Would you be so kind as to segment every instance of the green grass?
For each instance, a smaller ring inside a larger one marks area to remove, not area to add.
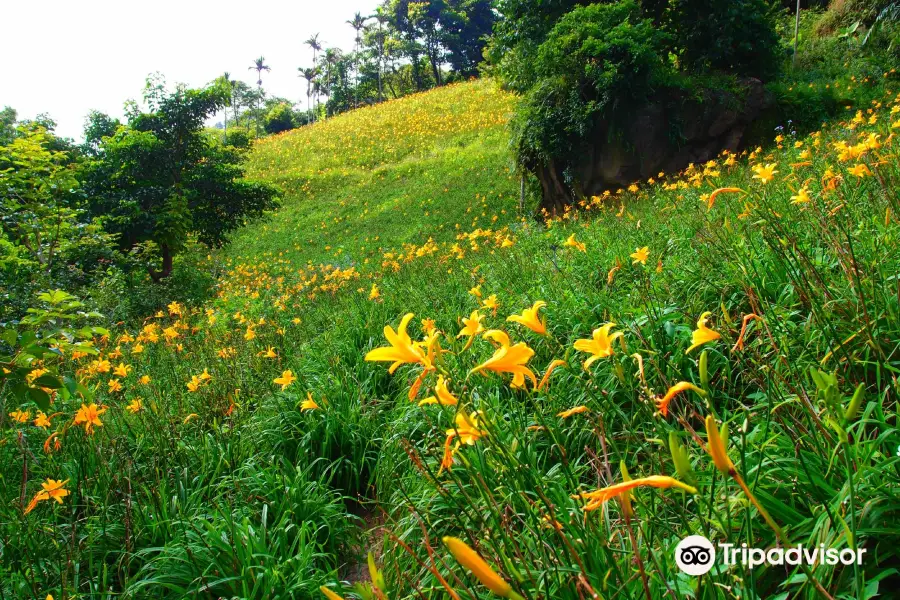
[[[469,542],[525,598],[815,598],[818,592],[798,568],[721,569],[696,579],[677,571],[671,549],[687,534],[769,548],[778,538],[734,480],[716,471],[707,452],[706,414],[730,426],[728,454],[754,495],[792,543],[868,549],[862,568],[816,565],[811,574],[835,598],[865,598],[897,588],[900,501],[897,381],[899,370],[900,175],[891,125],[897,85],[843,82],[882,99],[860,123],[836,122],[809,137],[782,140],[728,165],[725,158],[606,199],[586,199],[581,209],[537,220],[517,214],[518,180],[511,173],[504,122],[513,101],[486,82],[466,83],[349,114],[260,143],[251,155],[254,175],[282,185],[286,203],[269,221],[251,226],[213,260],[222,270],[217,297],[206,304],[149,317],[141,354],[117,332],[100,350],[132,366],[119,393],[106,393],[112,375],[90,368],[91,356],[74,362],[108,408],[93,436],[71,422],[79,403],[57,401],[53,421],[63,447],[46,455],[41,446],[49,433],[25,423],[4,426],[0,487],[0,593],[8,597],[161,598],[318,598],[323,583],[351,598],[351,586],[342,583],[371,549],[395,599],[448,597],[437,573],[463,598],[495,597],[453,560],[439,540],[448,534]],[[407,396],[423,367],[366,362],[365,356],[407,312],[416,313],[408,331],[416,341],[425,337],[424,318],[434,319],[443,351],[415,399],[431,395],[440,372],[466,412],[482,411],[481,438],[455,452],[455,465],[439,473],[447,433],[456,424],[457,407],[419,406]],[[499,309],[481,308],[485,329],[498,328],[535,351],[528,363],[539,380],[553,359],[565,360],[542,389],[511,390],[508,375],[469,373],[496,351],[488,339],[459,340],[460,321],[494,293]],[[591,513],[573,495],[622,481],[621,463],[634,478],[660,474],[690,480],[699,493],[643,488],[633,491],[634,515],[627,519],[616,500]],[[573,343],[609,320],[625,335],[610,355],[585,370]],[[21,510],[45,478],[70,480],[63,504],[43,502],[26,517]],[[541,336],[505,319],[543,299],[549,335]],[[686,354],[697,320],[706,310],[720,339]],[[841,161],[833,143],[865,141],[870,132],[882,138],[857,159]],[[677,381],[693,382],[707,394],[679,393],[661,416],[654,402]],[[685,448],[691,472],[679,472],[669,450],[671,435]],[[755,180],[750,166],[771,163],[779,170],[770,184]],[[858,414],[844,417],[852,392],[861,383],[866,393]],[[744,314],[762,317],[749,323],[743,350],[735,348]],[[729,185],[748,193],[722,193],[708,210],[708,194]],[[212,378],[193,392],[186,385],[206,369]],[[288,369],[296,379],[284,390],[272,381]],[[805,205],[790,202],[804,184],[813,200]],[[648,263],[635,265],[629,255],[647,245]],[[829,386],[811,368],[837,374],[837,385]],[[873,174],[858,179],[847,170],[859,162]],[[145,406],[134,415],[123,408],[138,396]],[[579,406],[587,410],[564,419],[558,413]],[[150,339],[171,326],[178,337]],[[302,410],[309,393],[319,409]],[[585,251],[564,244],[573,234]]]

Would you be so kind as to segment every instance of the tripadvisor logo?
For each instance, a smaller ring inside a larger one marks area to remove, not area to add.
[[[681,540],[676,547],[674,555],[677,566],[685,573],[696,576],[702,575],[710,571],[715,563],[717,554],[721,555],[723,565],[728,566],[739,564],[751,568],[765,564],[772,565],[826,564],[833,566],[838,564],[849,565],[855,564],[861,565],[866,548],[855,550],[848,548],[841,549],[827,548],[823,545],[809,547],[802,544],[786,548],[778,547],[767,550],[760,548],[752,548],[744,544],[740,545],[721,543],[715,547],[705,536],[691,535]]]

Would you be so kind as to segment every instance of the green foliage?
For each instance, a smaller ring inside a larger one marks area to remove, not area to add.
[[[275,134],[290,130],[295,127],[293,110],[289,104],[285,103],[281,103],[272,107],[267,114],[265,119],[264,126],[266,133]]]
[[[645,102],[651,90],[660,85],[665,66],[660,56],[666,37],[647,20],[641,18],[641,12],[635,2],[627,1],[610,4],[594,4],[574,9],[561,18],[538,49],[534,67],[535,81],[525,97],[516,120],[517,143],[520,160],[527,164],[578,155],[600,121],[614,123]]]
[[[158,246],[162,261],[161,270],[148,265],[149,274],[157,281],[171,274],[173,257],[184,248],[190,233],[209,246],[221,246],[229,232],[276,205],[274,190],[267,186],[242,180],[242,155],[233,148],[222,146],[210,140],[203,132],[203,122],[226,102],[228,92],[220,85],[201,90],[179,88],[169,95],[161,85],[148,84],[146,99],[151,108],[149,113],[131,112],[128,125],[103,141],[99,155],[90,165],[86,177],[86,186],[92,214],[103,218],[107,230],[118,235],[120,248],[127,250],[142,242],[152,242]]]
[[[81,311],[84,305],[73,296],[60,290],[37,294],[38,307],[29,308],[26,315],[17,323],[0,323],[0,389],[8,393],[0,409],[0,413],[5,414],[10,408],[25,403],[34,403],[41,410],[50,412],[51,396],[59,394],[62,399],[67,400],[77,395],[86,400],[92,397],[91,391],[80,382],[73,369],[56,361],[47,360],[47,368],[34,373],[36,364],[44,364],[44,360],[50,357],[67,356],[74,352],[91,355],[98,353],[92,342],[94,336],[108,334],[107,329],[85,325],[78,327],[79,322],[102,317],[99,313]]]
[[[702,72],[713,71],[755,77],[767,80],[778,72],[784,55],[783,46],[775,30],[775,6],[768,0],[672,0],[664,17],[666,29],[672,33],[675,43],[673,50],[684,68],[692,72]]]

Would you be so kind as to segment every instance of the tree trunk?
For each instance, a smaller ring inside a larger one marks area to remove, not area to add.
[[[173,255],[170,248],[167,244],[163,244],[160,249],[162,254],[162,267],[160,271],[156,271],[152,266],[148,266],[148,271],[154,283],[158,283],[162,280],[170,276],[173,268]]]
[[[566,206],[570,206],[573,202],[572,192],[564,185],[562,175],[554,161],[550,161],[545,164],[536,164],[534,167],[534,172],[540,182],[542,189],[542,196],[540,208],[547,211],[550,215],[555,215],[563,211]]]

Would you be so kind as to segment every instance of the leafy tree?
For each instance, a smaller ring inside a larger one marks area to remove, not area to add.
[[[484,50],[497,18],[490,0],[447,0],[445,9],[440,16],[441,41],[446,49],[446,58],[455,72],[464,77],[477,75],[477,66],[483,60]]]
[[[113,135],[121,124],[119,120],[111,117],[104,113],[94,110],[89,113],[85,120],[84,131],[84,143],[82,148],[86,154],[93,155],[98,152],[102,139]]]
[[[228,233],[252,218],[275,206],[275,193],[271,187],[243,180],[242,156],[238,150],[218,143],[203,132],[205,120],[225,105],[229,90],[219,84],[203,89],[188,89],[180,86],[170,94],[161,85],[148,83],[145,99],[151,111],[144,113],[132,106],[127,125],[102,142],[99,155],[90,165],[85,182],[92,213],[102,217],[107,230],[118,235],[119,246],[124,250],[151,243],[157,247],[161,258],[161,268],[148,265],[148,271],[155,282],[167,277],[173,269],[173,257],[184,248],[189,235],[195,235],[199,241],[210,246],[220,245],[226,241]]]
[[[294,114],[290,104],[286,102],[279,102],[270,108],[266,115],[264,127],[265,131],[270,134],[276,134],[295,128]]]
[[[12,141],[16,134],[17,111],[6,105],[0,113],[0,145],[5,145]]]
[[[7,238],[10,242],[27,250],[27,256],[45,272],[49,272],[62,248],[71,240],[76,226],[77,208],[81,197],[77,175],[77,166],[69,153],[55,149],[54,137],[42,125],[26,124],[18,128],[17,135],[8,145],[0,147],[0,222]]]

